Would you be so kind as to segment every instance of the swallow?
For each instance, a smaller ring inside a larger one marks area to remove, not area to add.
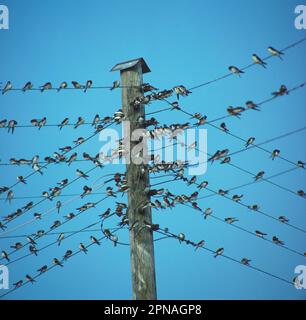
[[[2,230],[4,230],[8,227],[6,226],[1,222],[0,223],[0,229]]]
[[[119,87],[120,85],[120,81],[116,80],[117,81],[114,81],[111,88],[110,89],[111,91]]]
[[[63,264],[56,258],[53,259],[53,264],[55,265],[59,265],[57,266],[63,267]]]
[[[250,210],[257,211],[259,210],[259,206],[256,204],[252,205],[249,205],[248,207]]]
[[[13,85],[11,81],[8,81],[2,90],[2,94],[4,94],[9,91],[13,89]]]
[[[22,243],[18,242],[16,243],[14,244],[16,245],[10,246],[12,249],[18,250],[22,248],[23,247]]]
[[[100,122],[100,118],[99,114],[96,114],[93,120],[91,125],[95,127],[96,127],[99,122]]]
[[[253,144],[254,140],[255,142],[255,137],[250,137],[246,142],[245,146],[246,148],[250,145]]]
[[[94,237],[95,236],[90,236],[90,238],[92,242],[93,243],[98,245],[102,244],[98,241],[99,240]]]
[[[224,219],[226,223],[227,222],[229,224],[231,224],[235,222],[236,222],[240,221],[236,218],[232,217],[229,217]]]
[[[142,89],[144,93],[151,91],[154,91],[158,90],[158,89],[148,83],[144,83],[143,85],[142,83]]]
[[[70,166],[72,162],[74,162],[77,158],[77,153],[76,152],[72,154],[66,162],[68,163],[68,166]]]
[[[176,94],[178,100],[179,100],[179,96],[187,96],[192,93],[192,92],[188,90],[185,86],[181,85],[174,87],[173,89]]]
[[[92,192],[92,188],[89,187],[85,185],[83,188],[83,193],[79,196],[82,198],[91,193]]]
[[[68,83],[66,81],[62,81],[64,82],[61,82],[60,86],[58,87],[57,92],[58,92],[63,89],[66,89],[68,87]]]
[[[52,84],[49,82],[46,83],[42,86],[40,86],[41,92],[44,92],[46,90],[52,89]]]
[[[33,245],[36,245],[36,242],[29,236],[28,235],[27,240],[28,242]]]
[[[69,118],[65,118],[61,123],[61,124],[58,125],[58,126],[60,130],[69,123]]]
[[[78,117],[78,119],[75,125],[74,124],[74,129],[78,128],[79,126],[85,123],[85,121],[82,117]]]
[[[177,237],[180,243],[184,241],[185,239],[185,234],[181,233],[179,233]]]
[[[200,208],[196,202],[192,202],[191,204],[193,208],[201,212],[202,212],[202,209]]]
[[[280,152],[280,150],[276,149],[272,151],[270,158],[272,158],[273,161],[275,158],[279,156]]]
[[[229,130],[226,125],[225,122],[223,122],[220,124],[220,128],[225,132],[228,133],[229,131]]]
[[[231,159],[231,157],[226,157],[219,163],[222,164],[230,163]]]
[[[220,248],[216,250],[215,253],[214,258],[216,258],[218,256],[223,254],[224,250],[224,248]]]
[[[109,196],[114,197],[118,197],[114,194],[113,189],[112,187],[107,187],[106,190],[106,194]]]
[[[204,181],[200,183],[197,187],[198,189],[202,189],[207,187],[208,183],[208,181]]]
[[[242,199],[243,195],[233,195],[232,198],[233,201],[237,202],[241,201],[241,197]]]
[[[248,109],[257,110],[255,111],[260,111],[260,108],[252,101],[250,100],[246,102],[246,105]]]
[[[5,259],[9,262],[10,261],[8,253],[6,251],[2,251],[1,255],[3,259]]]
[[[64,239],[65,237],[65,234],[64,233],[60,233],[60,234],[57,239],[58,245],[59,247],[61,243]]]
[[[207,219],[208,216],[212,214],[213,210],[211,208],[207,208],[206,210],[205,208],[204,215],[204,219]]]
[[[60,195],[61,191],[61,188],[57,187],[52,188],[48,189],[50,190],[50,197],[53,198],[54,198]]]
[[[284,53],[270,46],[269,48],[268,46],[268,51],[272,56],[276,56],[280,58],[282,60],[284,59],[280,56],[284,55]]]
[[[17,179],[18,181],[24,184],[27,184],[26,181],[23,176],[18,176]]]
[[[34,246],[36,245],[30,245],[29,248],[30,253],[35,254],[36,257],[38,255],[37,251],[38,253],[38,249]]]
[[[274,92],[272,92],[272,94],[275,98],[276,97],[282,96],[286,94],[287,94],[288,96],[289,92],[286,86],[285,85],[281,85],[280,89],[278,91]]]
[[[33,206],[33,202],[32,201],[26,204],[26,205],[21,208],[22,209],[26,211],[30,210]]]
[[[33,284],[35,281],[31,276],[27,274],[25,277],[27,281]]]
[[[227,195],[229,191],[221,189],[219,189],[218,192],[219,195],[223,196]]]
[[[79,246],[80,251],[83,251],[86,255],[88,251],[87,249],[83,243],[80,243]]]
[[[284,245],[285,243],[277,237],[275,236],[273,236],[272,239],[273,243],[277,244],[278,245]]]
[[[72,256],[73,253],[72,250],[67,250],[64,256],[63,257],[64,262],[65,261]]]
[[[77,207],[78,212],[83,212],[91,208],[95,207],[95,203],[90,203],[91,202],[84,204],[84,205],[78,208]]]
[[[246,258],[242,258],[241,261],[242,264],[249,266],[251,261],[251,260]]]
[[[83,89],[84,87],[84,86],[80,84],[76,81],[73,81],[71,82],[74,88],[77,89]]]
[[[278,220],[283,223],[288,223],[289,221],[290,220],[286,217],[284,216],[280,216],[279,215]]]
[[[301,161],[298,161],[297,164],[297,166],[301,168],[305,168],[305,163]]]
[[[85,85],[84,92],[85,94],[86,92],[89,88],[91,88],[91,87],[93,83],[93,81],[92,80],[88,80]]]
[[[36,163],[31,167],[37,172],[39,172],[42,176],[43,174],[42,170],[41,172],[42,167],[37,163]]]
[[[257,181],[262,178],[263,178],[263,177],[265,173],[264,171],[261,171],[257,173],[255,177],[254,176],[255,181]]]
[[[253,53],[252,58],[255,64],[258,64],[264,67],[265,69],[267,64],[266,62],[265,62],[259,57],[255,54],[254,55]]]
[[[235,107],[235,108],[231,106],[227,108],[227,113],[228,111],[229,115],[236,116],[239,118],[240,115],[241,117],[241,113],[245,111],[245,108],[243,107]]]
[[[19,280],[18,282],[12,284],[15,286],[15,289],[21,287],[23,284],[23,280]]]
[[[111,234],[110,239],[114,244],[115,248],[116,247],[118,242],[118,237],[116,235],[112,235]]]
[[[110,212],[111,214],[111,210],[109,207],[104,213],[99,215],[99,218],[100,216],[103,220],[104,219],[109,216]]]
[[[239,69],[239,68],[234,66],[230,66],[228,69],[230,69],[228,70],[234,74],[237,74],[240,78],[242,73],[243,74],[245,72]]]
[[[197,177],[195,176],[193,176],[187,183],[188,187],[189,186],[192,184],[196,183],[196,181]]]
[[[4,128],[6,126],[7,122],[7,121],[8,120],[4,119],[0,121],[0,128]]]
[[[72,147],[70,146],[67,146],[63,147],[59,148],[59,149],[62,153],[66,153],[70,151],[71,151]]]
[[[16,120],[10,120],[8,123],[8,134],[11,130],[12,135],[14,133],[16,125],[18,124]]]
[[[45,265],[43,266],[36,271],[39,272],[41,274],[47,271],[48,269],[47,265]]]
[[[14,194],[12,190],[9,190],[7,194],[6,202],[7,201],[9,201],[9,204],[11,204],[11,202],[14,196]]]
[[[67,220],[70,220],[74,218],[75,216],[75,214],[74,213],[70,213],[65,216],[63,217]]]
[[[24,86],[22,89],[23,92],[25,92],[32,89],[33,87],[33,85],[29,80]]]
[[[204,125],[207,119],[207,116],[205,116],[207,115],[203,116],[199,119],[197,123],[194,124],[194,126],[198,127],[199,126]]]
[[[268,235],[258,230],[255,231],[256,236],[263,238],[264,238],[264,236]]]
[[[297,193],[299,196],[304,197],[305,197],[306,194],[305,193],[303,190],[298,190]]]
[[[62,206],[62,205],[61,201],[57,201],[56,206],[57,212],[59,213]]]
[[[90,177],[89,176],[85,174],[85,173],[78,169],[76,169],[77,175],[82,178],[86,179]]]
[[[68,184],[69,180],[66,178],[67,179],[63,179],[61,182],[57,183],[60,187],[64,187]]]
[[[38,220],[40,220],[42,215],[41,213],[37,213],[37,212],[33,214],[34,218]]]

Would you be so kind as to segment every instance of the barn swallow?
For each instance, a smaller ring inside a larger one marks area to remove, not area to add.
[[[8,253],[6,251],[2,251],[1,255],[3,259],[5,259],[9,262],[10,261]]]
[[[63,264],[60,262],[61,261],[56,258],[53,259],[53,264],[56,265],[61,266],[59,267],[63,267]]]
[[[18,282],[14,283],[13,284],[15,288],[15,289],[21,287],[23,284],[23,280],[19,280]]]
[[[235,116],[239,118],[240,115],[241,117],[241,113],[245,111],[245,108],[243,107],[235,107],[235,108],[231,106],[230,105],[227,109],[227,111],[230,115]]]
[[[231,157],[226,157],[219,163],[222,164],[230,163],[231,159]]]
[[[196,181],[197,177],[195,176],[193,176],[187,183],[188,187],[189,186],[192,184],[196,183]]]
[[[229,217],[224,219],[226,223],[227,222],[229,224],[231,224],[235,222],[236,222],[240,221],[236,218],[232,217]]]
[[[90,238],[92,242],[93,243],[99,245],[100,245],[100,242],[98,241],[99,240],[94,237],[94,236],[90,236]]]
[[[80,243],[79,246],[80,251],[83,251],[86,255],[88,251],[87,249],[83,243]]]
[[[231,72],[238,75],[240,78],[241,76],[241,74],[245,72],[239,69],[240,68],[233,66],[231,66],[228,68],[230,72]]]
[[[178,101],[179,100],[179,96],[187,96],[192,92],[188,90],[185,86],[181,85],[178,86],[174,87],[173,89],[177,96]]]
[[[71,82],[74,88],[77,89],[83,89],[84,87],[85,86],[80,84],[76,81],[73,81]]]
[[[113,197],[118,197],[114,194],[113,189],[112,187],[111,187],[107,187],[106,190],[107,195]]]
[[[280,216],[279,215],[278,220],[283,223],[288,223],[289,221],[289,219],[285,216]]]
[[[11,81],[8,81],[5,86],[2,90],[2,96],[4,94],[13,88],[12,83]]]
[[[259,210],[259,206],[256,204],[252,205],[249,205],[248,207],[250,210],[257,211]]]
[[[78,169],[76,169],[76,172],[78,176],[85,179],[89,178],[89,176],[85,174],[85,173]]]
[[[72,250],[67,250],[64,256],[63,255],[63,260],[65,260],[65,261],[72,256],[73,253]]]
[[[34,246],[36,245],[31,245],[29,246],[29,250],[33,255],[34,253],[36,257],[38,255],[37,251],[38,253],[38,249]]]
[[[79,196],[82,198],[91,193],[92,192],[92,188],[89,187],[85,185],[83,188],[83,193]]]
[[[207,208],[206,210],[205,208],[203,215],[204,213],[204,219],[207,219],[208,216],[212,214],[213,210],[211,208]]]
[[[93,81],[92,80],[88,80],[85,85],[84,92],[85,94],[86,92],[89,88],[91,88],[91,87],[93,83]]]
[[[28,242],[33,245],[36,245],[36,242],[29,236],[28,235],[27,240]]]
[[[297,166],[301,168],[305,168],[305,163],[301,161],[298,161],[297,164]]]
[[[221,189],[219,189],[218,192],[219,195],[224,196],[228,194],[229,192],[229,191]]]
[[[255,137],[250,137],[247,141],[245,145],[246,149],[249,145],[253,144],[254,140],[255,142]]]
[[[241,201],[241,197],[242,199],[243,195],[233,195],[232,198],[233,201],[237,202]]]
[[[25,277],[28,282],[34,283],[35,281],[28,273]]]
[[[68,183],[69,180],[67,178],[65,179],[64,179],[60,182],[56,184],[59,185],[61,187],[65,187]]]
[[[68,85],[66,81],[63,81],[60,85],[58,89],[57,88],[57,92],[58,92],[63,89],[65,89],[69,86]]]
[[[121,81],[117,80],[115,81],[114,81],[111,88],[110,89],[111,91],[119,87],[120,86],[120,82]]]
[[[203,240],[199,241],[195,246],[195,252],[198,248],[203,247],[204,247],[205,243],[205,241]]]
[[[196,202],[192,202],[191,204],[193,208],[197,210],[202,212],[202,210],[198,205]]]
[[[100,119],[99,114],[96,114],[93,120],[91,125],[95,127],[96,127],[96,126],[100,121]]]
[[[75,125],[74,124],[74,129],[78,128],[79,126],[85,123],[85,121],[82,117],[78,117],[78,119]]]
[[[46,83],[42,86],[40,86],[41,92],[44,92],[46,90],[52,89],[52,85],[51,82],[48,82]]]
[[[111,234],[110,239],[114,244],[115,248],[116,247],[118,242],[118,237],[116,235],[112,235]]]
[[[67,220],[70,220],[74,218],[75,216],[75,214],[73,213],[69,213],[65,216],[63,217]]]
[[[181,233],[178,234],[178,239],[180,243],[184,241],[185,239],[185,234]]]
[[[60,233],[60,234],[57,239],[58,245],[59,247],[61,243],[65,237],[65,234],[64,233]]]
[[[30,90],[33,88],[33,85],[29,80],[24,86],[22,89],[23,92]]]
[[[242,264],[249,266],[251,261],[251,260],[246,258],[242,258],[241,261]]]
[[[23,176],[18,176],[17,179],[18,181],[24,184],[27,184],[26,181]]]
[[[15,130],[15,126],[18,124],[16,120],[10,120],[8,123],[8,134],[11,130],[12,135],[13,134]]]
[[[39,272],[41,274],[47,271],[48,269],[47,265],[45,265],[43,266],[36,271]]]
[[[276,156],[277,157],[278,157],[280,153],[280,150],[276,149],[272,151],[270,158],[272,158],[272,160],[274,160]]]
[[[61,123],[62,124],[58,125],[60,130],[69,123],[69,118],[65,118]]]
[[[77,158],[77,153],[76,152],[72,154],[66,162],[68,163],[68,166],[70,166],[72,162],[74,162]]]
[[[189,119],[198,119],[198,121],[201,117],[202,119],[202,114],[198,112],[194,113],[194,115]]]
[[[0,121],[0,128],[4,128],[6,125],[7,121],[8,120],[4,119]]]
[[[284,96],[282,95],[289,94],[287,87],[285,85],[281,85],[279,90],[275,92],[272,92],[272,95],[275,97]]]
[[[273,243],[277,244],[278,245],[284,245],[285,243],[277,237],[275,236],[273,236],[272,239]]]
[[[246,102],[246,105],[248,109],[252,109],[258,111],[260,111],[260,108],[252,101],[250,100]]]
[[[218,256],[223,254],[224,250],[224,248],[220,248],[216,250],[215,253],[214,258],[216,258]]]
[[[0,229],[2,230],[4,230],[8,227],[6,226],[1,222],[0,223]]]
[[[57,212],[59,213],[62,206],[62,205],[61,201],[57,201],[56,206]]]
[[[282,60],[284,59],[280,56],[283,55],[284,55],[284,53],[270,46],[269,48],[268,46],[268,50],[269,52],[272,56],[276,56],[278,57]]]
[[[35,163],[32,167],[35,171],[40,173],[42,176],[43,174],[44,173],[40,170],[42,169],[40,165],[37,163]]]
[[[207,115],[203,116],[199,119],[197,123],[194,124],[194,126],[198,127],[199,126],[204,125],[207,119],[207,116],[205,116]]]
[[[99,217],[101,217],[103,219],[107,217],[108,217],[111,212],[111,210],[109,207],[104,213],[99,215]]]
[[[205,187],[208,185],[208,181],[204,181],[200,183],[197,187],[199,189],[207,188]]]
[[[7,194],[6,202],[7,201],[9,201],[9,204],[11,204],[11,202],[14,196],[14,194],[12,190],[9,190]]]
[[[62,153],[66,153],[70,151],[71,151],[72,147],[70,146],[67,146],[63,147],[59,148],[59,149]]]
[[[220,128],[225,132],[228,133],[229,131],[229,130],[226,125],[225,122],[223,122],[220,124]]]
[[[253,53],[252,58],[255,64],[258,64],[264,67],[265,69],[267,64],[266,62],[265,62],[259,57],[255,54],[254,55]]]
[[[38,220],[40,220],[42,215],[41,213],[37,213],[37,212],[33,214],[34,218]]]
[[[258,230],[255,231],[256,236],[263,238],[264,238],[264,236],[268,235]]]
[[[304,197],[305,197],[306,194],[305,193],[303,190],[298,190],[297,193],[299,196]]]
[[[16,243],[14,244],[16,245],[10,246],[10,247],[16,250],[18,250],[22,248],[23,247],[22,243],[18,242]]]
[[[259,171],[261,172],[258,172],[254,178],[255,180],[256,181],[262,178],[263,178],[263,177],[265,173],[264,171]]]
[[[142,87],[144,93],[151,91],[154,91],[158,90],[158,89],[148,83],[144,83],[143,82]]]

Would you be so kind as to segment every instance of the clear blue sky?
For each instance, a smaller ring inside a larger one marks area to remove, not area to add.
[[[18,88],[30,79],[37,87],[48,81],[57,84],[64,80],[84,82],[91,78],[96,85],[110,85],[119,75],[108,71],[118,62],[143,56],[152,70],[144,79],[162,89],[181,84],[191,87],[226,73],[229,65],[244,66],[251,62],[251,54],[266,56],[268,46],[282,48],[304,37],[306,32],[294,28],[294,9],[301,1],[221,1],[157,1],[147,4],[142,1],[42,1],[0,1],[10,9],[10,27],[8,31],[0,30],[0,82],[11,80]],[[215,259],[203,250],[196,251],[173,240],[166,240],[155,243],[155,251],[158,298],[166,299],[306,299],[305,290],[298,290],[284,283],[220,257]],[[131,295],[129,248],[106,243],[99,247],[92,247],[88,255],[80,254],[69,261],[64,268],[57,268],[39,278],[35,285],[28,285],[8,295],[6,299],[130,299]],[[249,69],[242,78],[232,77],[195,91],[181,103],[191,114],[197,111],[207,115],[209,120],[224,115],[228,106],[242,105],[247,100],[261,101],[265,99],[282,84],[292,87],[305,81],[306,47],[306,43],[286,52],[283,62],[276,58],[269,60],[267,71],[259,66]],[[212,219],[204,220],[197,212],[185,207],[176,207],[173,211],[154,212],[154,221],[176,233],[183,232],[194,241],[204,239],[210,248],[224,247],[227,255],[237,258],[250,257],[253,265],[290,280],[294,277],[294,267],[305,263],[305,259]],[[16,119],[19,124],[27,124],[33,118],[47,117],[49,123],[58,123],[67,116],[74,122],[79,115],[90,121],[97,112],[102,116],[112,114],[121,104],[120,91],[93,90],[85,94],[76,91],[39,93],[35,91],[27,93],[12,92],[0,97],[0,119]],[[232,118],[226,121],[233,133],[245,138],[255,136],[259,142],[304,126],[306,90],[302,89],[266,105],[261,112],[247,112],[240,120]],[[56,128],[30,129],[17,129],[13,136],[1,130],[1,161],[6,162],[12,157],[29,158],[38,153],[42,158],[79,137],[91,135],[91,131],[85,126],[78,129],[64,128],[61,133]],[[218,196],[199,201],[201,208],[211,207],[218,217],[234,216],[240,218],[239,225],[250,230],[263,230],[271,237],[276,234],[290,247],[301,252],[306,251],[304,234],[272,221]],[[245,203],[258,203],[262,210],[275,216],[287,215],[292,223],[305,229],[305,200],[263,182],[236,191],[243,194]],[[88,243],[89,234],[84,233],[70,238],[60,248],[53,246],[36,257],[32,256],[12,265],[10,271],[12,283],[35,271],[44,264],[50,265],[53,257],[61,257],[68,248],[76,250],[79,242]],[[85,171],[92,167],[88,162],[69,166],[63,165],[49,166],[43,176],[35,175],[29,179],[27,186],[19,185],[14,189],[16,196],[35,196],[65,177],[73,179],[77,167]],[[292,166],[278,158],[273,162],[263,151],[253,149],[233,157],[233,163],[255,173],[262,170],[271,176]],[[200,180],[208,180],[213,189],[226,189],[251,181],[252,177],[228,166],[222,166],[215,163]],[[283,156],[293,161],[306,160],[305,132],[265,145],[269,149],[279,148]],[[239,150],[243,143],[208,126],[208,151],[212,153],[219,149]],[[106,201],[97,211],[92,210],[61,228],[68,231],[80,229],[97,220],[97,215],[113,203]],[[294,171],[272,180],[293,190],[305,189],[305,171]],[[1,185],[12,185],[18,175],[28,175],[30,167],[0,167]],[[39,229],[46,229],[58,216],[53,212],[42,221],[15,231],[16,235],[31,233]],[[185,122],[188,117],[181,113],[158,113],[160,123]],[[26,204],[27,200],[16,200],[10,205],[2,200],[0,206],[1,217]],[[96,154],[102,145],[95,137],[77,151]],[[191,193],[184,183],[169,184],[168,188],[176,193]],[[66,189],[65,193],[79,193],[84,183],[79,182]],[[0,239],[0,248],[7,250],[17,239]],[[79,200],[66,206],[64,213],[72,211],[83,202]],[[43,212],[55,205],[47,201],[34,210]],[[101,174],[118,171],[123,168],[107,166]],[[29,219],[29,213],[10,225],[17,225]],[[151,111],[163,107],[163,103],[155,103],[148,107]],[[42,245],[52,242],[56,236],[42,238]],[[127,241],[127,231],[119,234],[120,241]],[[93,171],[90,182],[99,176],[99,171]],[[107,226],[112,227],[118,222],[114,219]]]

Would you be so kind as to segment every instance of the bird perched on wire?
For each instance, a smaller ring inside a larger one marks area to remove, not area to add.
[[[243,74],[245,72],[239,69],[239,68],[234,66],[230,66],[228,69],[230,69],[228,70],[234,74],[237,74],[240,78],[242,73]]]
[[[262,60],[258,55],[254,54],[252,55],[252,59],[256,65],[257,64],[258,64],[265,68],[266,68],[267,63]]]
[[[246,258],[242,258],[241,261],[242,264],[249,266],[251,261],[251,260]]]
[[[237,202],[241,201],[241,200],[243,196],[244,195],[233,195],[232,198],[233,201]]]
[[[272,92],[272,94],[274,97],[278,97],[282,96],[286,94],[287,94],[288,96],[289,92],[286,86],[285,85],[281,85],[278,91]]]
[[[83,89],[84,87],[85,86],[80,84],[76,81],[73,81],[71,82],[74,88],[77,89]]]
[[[264,171],[261,171],[257,173],[255,177],[254,176],[255,181],[259,181],[257,180],[262,179],[265,173]]]
[[[227,222],[229,224],[231,224],[235,222],[236,222],[240,221],[236,218],[234,217],[228,217],[224,219],[226,223]]]
[[[305,168],[305,163],[301,161],[298,161],[297,164],[297,166],[301,168]]]
[[[10,120],[8,123],[8,133],[11,132],[13,134],[15,130],[15,126],[18,124],[16,120]]]
[[[64,233],[60,233],[60,234],[57,239],[58,246],[60,246],[61,242],[64,240],[65,236],[65,234]]]
[[[22,89],[23,92],[25,92],[32,89],[33,87],[33,85],[29,80],[24,86]]]
[[[254,140],[255,142],[255,137],[250,137],[247,141],[245,145],[246,149],[249,145],[253,144]]]
[[[226,157],[219,163],[222,164],[230,163],[231,159],[231,157]]]
[[[36,271],[39,272],[41,274],[47,271],[48,270],[48,266],[46,265],[43,266]]]
[[[65,261],[72,256],[73,253],[72,250],[67,250],[64,256],[63,257],[64,262]]]
[[[278,220],[283,223],[288,223],[289,221],[289,219],[285,216],[280,216],[279,215]]]
[[[87,249],[83,243],[80,243],[79,246],[80,251],[83,251],[86,255],[88,251]]]
[[[89,176],[79,169],[76,169],[76,172],[78,176],[85,179],[89,178]]]
[[[206,218],[213,213],[213,210],[211,208],[207,208],[206,210],[205,208],[203,215],[204,213],[204,219],[208,219]]]
[[[256,230],[255,233],[255,235],[261,238],[265,238],[263,237],[267,235],[267,234],[262,232],[258,230]]]
[[[195,246],[195,251],[199,248],[204,247],[205,243],[205,241],[204,240],[200,240]]]
[[[257,110],[255,111],[260,111],[260,108],[252,101],[250,100],[246,102],[246,105],[248,109]]]
[[[1,254],[2,258],[7,260],[9,262],[10,261],[9,256],[7,252],[3,250]]]
[[[223,254],[224,250],[224,248],[220,248],[216,250],[215,253],[214,258],[216,258],[218,256]]]
[[[22,243],[18,242],[13,245],[11,246],[10,247],[16,250],[18,250],[22,248],[23,247]]]
[[[52,85],[51,82],[48,82],[46,83],[42,86],[40,86],[41,92],[45,92],[43,91],[48,90],[52,89]]]
[[[87,80],[86,84],[85,85],[84,92],[85,94],[87,90],[92,87],[93,81],[91,80]]]
[[[83,188],[83,193],[79,196],[82,198],[91,193],[92,192],[92,188],[85,185]]]
[[[279,156],[280,152],[280,150],[276,149],[272,151],[270,158],[272,158],[273,161],[275,158]]]
[[[9,204],[11,204],[11,202],[14,196],[14,194],[12,190],[9,190],[7,194],[6,202],[7,201],[9,201]]]
[[[199,127],[197,126],[204,125],[207,119],[207,116],[205,115],[206,116],[203,116],[197,120],[199,121],[193,125],[197,127]]]
[[[94,117],[91,125],[95,127],[96,127],[99,122],[100,122],[100,118],[99,114],[96,114],[95,117]]]
[[[70,166],[72,162],[74,162],[77,158],[77,153],[76,152],[74,153],[68,158],[66,162],[68,163],[68,166]]]
[[[21,287],[23,284],[23,280],[20,280],[15,283],[12,284],[15,286],[15,289]]]
[[[61,122],[62,123],[58,125],[59,129],[61,130],[64,126],[68,125],[69,122],[69,118],[66,118]]]
[[[305,197],[306,194],[305,194],[304,190],[300,189],[302,190],[298,190],[297,193],[299,196],[304,197]]]
[[[5,86],[2,90],[2,95],[9,91],[10,90],[12,90],[13,86],[11,81],[8,81]]]
[[[18,181],[24,184],[27,184],[25,178],[22,176],[18,176],[17,179]]]
[[[4,128],[6,126],[7,122],[7,121],[8,120],[4,119],[0,121],[0,128]]]
[[[53,260],[53,264],[56,265],[61,266],[59,267],[63,267],[63,265],[60,261],[59,259],[55,258]]]
[[[155,91],[158,90],[158,89],[148,83],[143,83],[142,85],[142,89],[144,93],[151,91]]]
[[[284,55],[284,53],[270,46],[269,48],[268,46],[268,51],[272,56],[276,56],[280,58],[282,60],[284,59],[280,56]]]
[[[121,81],[118,80],[114,81],[111,88],[110,89],[111,91],[117,88],[119,88],[120,84],[120,82]]]
[[[28,273],[25,277],[27,281],[33,284],[35,281],[33,278],[34,277],[31,277]]]
[[[98,240],[98,238],[97,240],[94,236],[90,236],[90,241],[91,239],[92,243],[99,245],[101,244]]]
[[[229,131],[229,129],[227,127],[225,122],[222,122],[220,125],[220,127],[222,130],[223,131],[226,133],[230,132]]]
[[[235,107],[235,108],[231,106],[227,108],[227,111],[230,115],[235,116],[239,118],[240,115],[241,117],[241,113],[246,110],[245,109],[244,107]]]
[[[36,245],[30,245],[29,248],[30,253],[35,254],[36,257],[38,255],[37,251],[38,253],[38,249],[34,246]]]
[[[63,81],[60,85],[58,89],[57,90],[58,93],[59,91],[67,88],[68,87],[68,83],[65,81]]]
[[[177,96],[178,101],[179,99],[179,97],[182,96],[187,96],[192,93],[192,92],[188,90],[185,86],[181,85],[177,86],[176,85],[173,89]]]
[[[273,243],[277,244],[278,245],[284,245],[285,243],[276,236],[273,236],[272,239]]]
[[[207,187],[208,183],[208,181],[204,181],[200,183],[200,184],[196,187],[201,190],[202,189]]]
[[[84,118],[80,116],[79,118],[78,116],[78,119],[75,125],[74,124],[74,129],[78,128],[79,126],[85,123],[85,122]]]

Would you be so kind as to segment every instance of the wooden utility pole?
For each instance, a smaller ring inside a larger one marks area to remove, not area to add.
[[[130,250],[132,278],[133,299],[138,300],[153,300],[157,299],[156,290],[156,286],[154,256],[153,232],[144,225],[153,223],[150,205],[143,210],[141,208],[148,202],[149,198],[145,190],[150,185],[149,180],[149,172],[147,166],[143,164],[134,164],[132,158],[130,163],[126,165],[126,177],[129,188],[128,195],[128,216],[130,231]],[[136,98],[143,96],[142,86],[142,74],[150,71],[144,60],[141,58],[124,62],[113,67],[111,71],[120,71],[122,91],[122,108],[125,115],[125,120],[130,122],[130,128],[125,125],[124,132],[124,143],[130,142],[130,151],[140,141],[131,141],[131,134],[137,129],[144,128],[144,124],[139,118],[145,119],[145,110],[143,105],[140,105],[136,108],[132,105]],[[147,156],[145,153],[141,156]],[[129,152],[128,157],[131,157]]]

